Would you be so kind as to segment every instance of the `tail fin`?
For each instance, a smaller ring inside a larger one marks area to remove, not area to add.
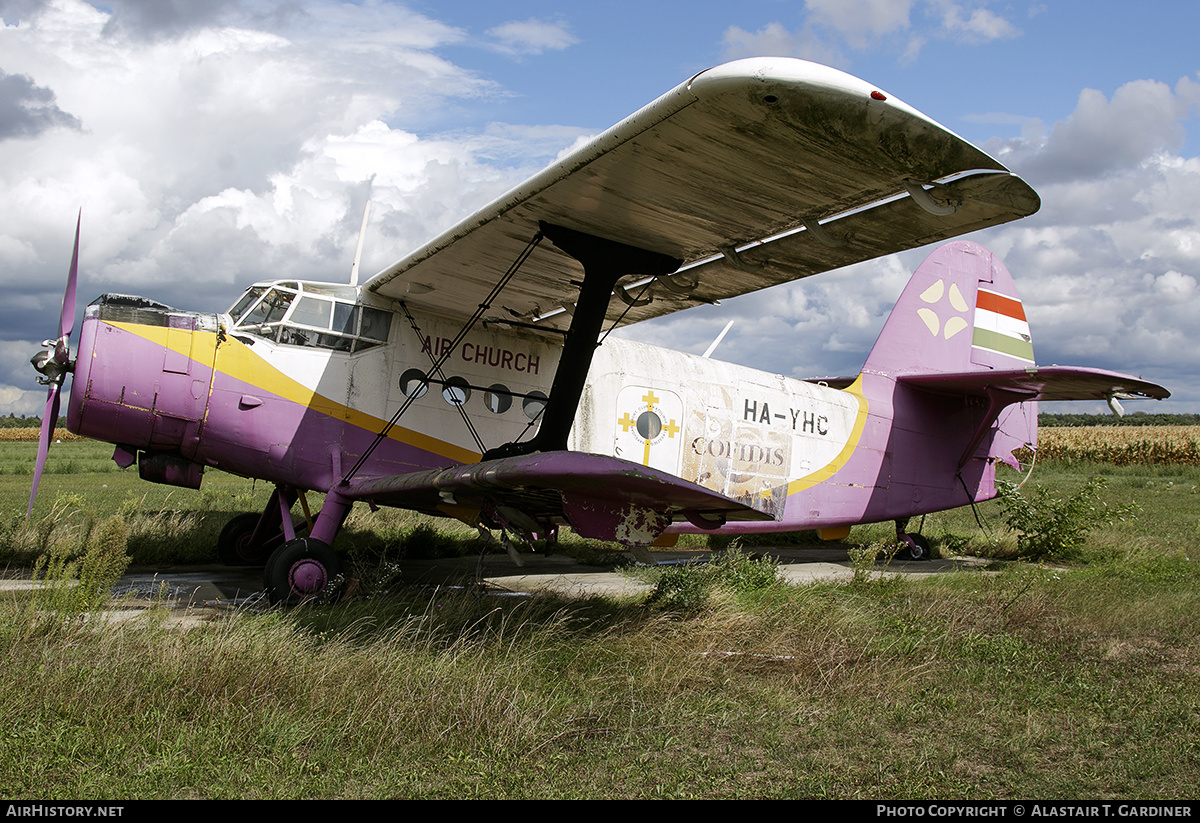
[[[867,360],[864,370],[896,377],[904,374],[945,373],[1018,369],[1034,366],[1034,357],[1029,328],[1012,276],[999,258],[984,247],[969,241],[956,241],[939,247],[918,267],[895,306]]]
[[[918,267],[897,302],[865,364],[864,371],[896,380],[895,413],[905,429],[929,436],[924,449],[957,458],[955,471],[961,471],[982,444],[985,456],[1017,466],[1013,450],[1036,445],[1038,390],[1010,383],[1035,367],[1030,331],[1012,276],[999,258],[983,246],[967,241],[955,241],[939,247]],[[963,398],[978,398],[964,407]]]
[[[1010,273],[998,257],[983,247],[968,241],[956,241],[940,247],[921,264],[904,290],[868,358],[863,372],[891,378],[898,387],[940,397],[980,399],[979,411],[956,465],[960,470],[984,443],[987,455],[1015,465],[1011,450],[1022,445],[1036,446],[1037,401],[1106,400],[1111,404],[1118,397],[1167,398],[1170,393],[1163,387],[1131,376],[1097,369],[1059,366],[1036,367],[1028,323]],[[945,442],[952,438],[946,427],[953,410],[949,407],[936,412],[927,409],[903,423],[908,430],[926,429]],[[898,402],[895,412],[899,418],[902,407]]]

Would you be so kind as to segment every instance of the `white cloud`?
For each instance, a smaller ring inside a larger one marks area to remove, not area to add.
[[[805,4],[809,20],[817,26],[837,32],[851,48],[858,50],[868,48],[884,36],[910,28],[910,13],[914,4],[913,0],[806,0]]]
[[[54,324],[67,267],[74,216],[83,207],[79,300],[85,302],[103,290],[136,292],[182,308],[223,310],[249,281],[283,276],[341,280],[348,275],[365,199],[375,202],[362,270],[369,275],[538,170],[581,134],[579,129],[495,125],[475,134],[421,135],[394,124],[450,101],[496,93],[496,86],[439,57],[432,49],[463,40],[464,33],[389,2],[310,2],[268,19],[249,4],[226,2],[210,14],[175,6],[117,0],[113,14],[78,0],[49,0],[0,27],[0,55],[19,104],[43,107],[34,135],[10,134],[0,159],[0,271],[6,298],[0,309],[0,333],[6,341],[0,387],[33,384],[28,357]],[[568,46],[571,38],[562,26],[529,21],[502,29],[507,42],[528,52]],[[41,392],[23,390],[15,401],[10,391],[0,409],[38,412]]]
[[[50,5],[33,26],[0,30],[8,66],[21,65],[41,76],[79,111],[84,131],[21,144],[8,143],[20,160],[0,167],[0,175],[30,221],[43,225],[51,215],[85,199],[85,221],[103,225],[124,248],[91,249],[125,261],[141,257],[149,244],[163,241],[194,207],[242,191],[241,198],[267,199],[300,188],[319,199],[337,198],[351,186],[370,180],[405,190],[404,175],[419,175],[428,162],[455,163],[458,155],[486,179],[496,177],[483,161],[508,154],[507,165],[529,164],[531,151],[574,135],[560,133],[530,142],[529,135],[432,142],[387,125],[386,121],[432,99],[488,94],[494,87],[429,53],[411,50],[453,40],[454,31],[440,24],[412,25],[413,15],[388,4],[372,3],[353,8],[360,17],[352,35],[338,40],[337,33],[350,27],[346,4],[329,4],[308,14],[322,16],[322,31],[295,25],[295,36],[238,28],[201,28],[170,39],[134,45],[104,34],[108,19],[83,3],[60,0]],[[296,228],[297,236],[312,237],[312,224]],[[361,16],[381,18],[364,26]]]
[[[1001,39],[1008,39],[1019,35],[1020,31],[1015,25],[985,8],[964,9],[959,3],[943,3],[942,24],[945,32],[951,35],[962,35],[972,42],[984,42]]]
[[[727,29],[722,36],[722,53],[724,58],[730,60],[756,56],[771,56],[796,57],[836,67],[845,67],[848,61],[838,48],[807,28],[792,32],[777,22],[772,22],[755,32],[749,32],[736,26]]]
[[[28,76],[9,74],[0,69],[0,140],[16,137],[32,137],[50,129],[61,128],[79,129],[79,119],[57,107],[53,91],[35,85]]]
[[[914,62],[925,43],[932,39],[947,39],[976,43],[1019,36],[1020,30],[1003,17],[981,5],[938,0],[806,0],[803,24],[794,32],[779,22],[772,22],[752,33],[733,25],[725,31],[722,41],[724,56],[728,59],[762,55],[799,57],[845,68],[849,62],[842,52],[886,51],[896,53],[901,64]]]
[[[1034,183],[1089,179],[1137,167],[1159,154],[1177,152],[1185,139],[1183,121],[1195,113],[1200,104],[1200,85],[1185,77],[1173,89],[1161,81],[1139,80],[1121,85],[1109,101],[1100,91],[1085,89],[1080,93],[1075,110],[1046,134],[1043,128],[1027,129],[1020,138],[989,143],[987,148],[1011,166],[1019,170]]]
[[[563,22],[551,22],[532,18],[524,21],[510,21],[487,30],[486,34],[495,39],[497,49],[509,55],[534,55],[549,51],[561,51],[578,42]]]

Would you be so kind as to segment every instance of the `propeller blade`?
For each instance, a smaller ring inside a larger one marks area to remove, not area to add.
[[[38,371],[45,375],[49,388],[43,416],[26,520],[31,517],[36,494],[47,459],[50,442],[57,421],[60,403],[60,390],[70,366],[69,338],[73,328],[75,315],[81,218],[81,209],[77,218],[73,253],[60,313],[60,336],[54,343],[53,360],[60,367],[48,368],[49,355],[43,361],[41,355],[35,356],[33,362]]]
[[[55,359],[61,363],[66,363],[69,358],[69,337],[73,329],[76,307],[76,293],[80,236],[81,209],[77,221],[73,253],[60,314],[60,331],[59,342],[55,352]]]
[[[27,521],[31,516],[34,502],[42,473],[46,463],[50,442],[58,416],[60,399],[59,394],[59,385],[55,383],[50,383],[46,406],[44,410],[34,471],[30,498],[27,513]]]

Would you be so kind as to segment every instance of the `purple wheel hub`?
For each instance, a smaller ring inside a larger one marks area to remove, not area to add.
[[[328,576],[324,565],[318,561],[306,558],[296,562],[289,571],[289,585],[293,593],[304,595],[310,595],[319,593],[324,589],[328,581]]]

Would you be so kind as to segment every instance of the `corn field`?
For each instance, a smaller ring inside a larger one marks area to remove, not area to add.
[[[0,442],[37,442],[41,431],[37,428],[0,428]],[[65,428],[59,427],[54,430],[52,440],[70,441],[81,440],[82,438],[72,433]]]
[[[1200,464],[1200,426],[1147,426],[1133,427],[1111,426],[1093,426],[1089,427],[1060,427],[1040,428],[1038,435],[1038,460],[1106,462],[1118,465],[1151,464]]]

